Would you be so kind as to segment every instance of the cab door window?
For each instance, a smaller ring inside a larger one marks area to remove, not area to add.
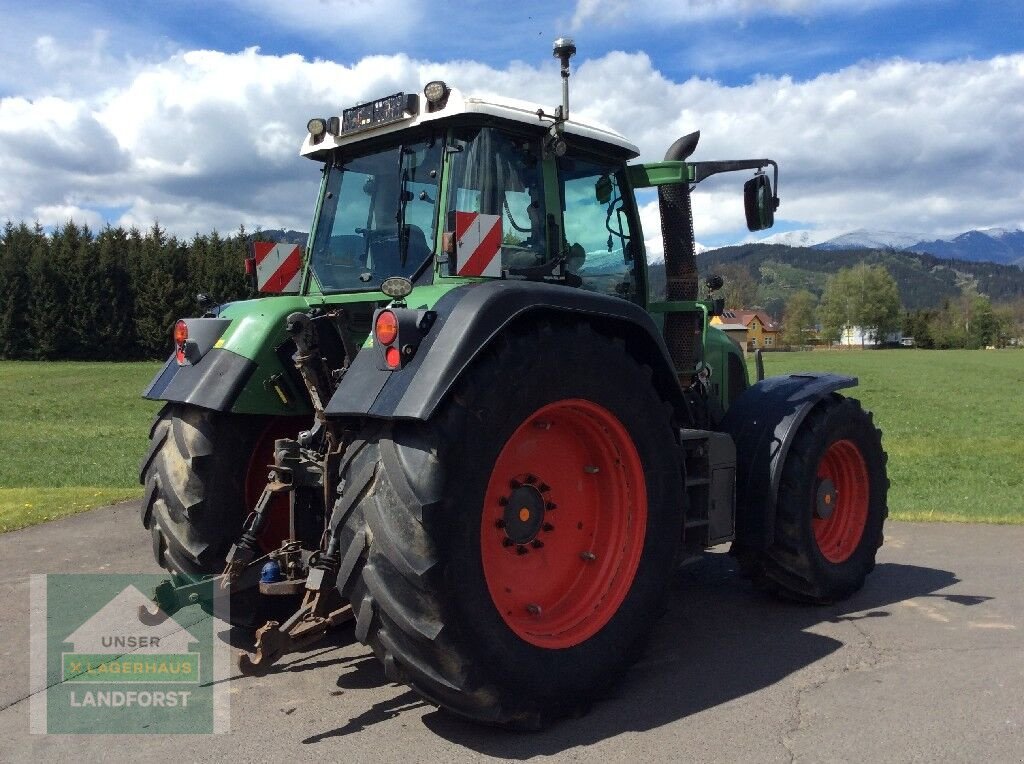
[[[568,270],[580,277],[584,290],[619,296],[635,302],[641,302],[639,283],[634,254],[634,226],[632,212],[623,193],[623,166],[567,155],[558,159],[558,174],[563,211],[564,241]]]
[[[514,135],[489,127],[457,130],[452,138],[447,230],[454,232],[461,230],[456,215],[463,226],[476,215],[498,228],[499,254],[501,271],[543,264],[548,258],[546,236],[543,176],[539,147],[535,140]],[[460,270],[465,266],[465,257],[461,264],[456,260],[452,274],[468,275]]]

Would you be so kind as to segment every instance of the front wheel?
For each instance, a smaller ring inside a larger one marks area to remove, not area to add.
[[[874,568],[877,550],[882,544],[889,483],[886,471],[887,456],[881,445],[881,433],[857,400],[834,394],[816,406],[803,421],[785,459],[778,497],[774,541],[766,551],[737,548],[741,563],[758,585],[781,596],[816,603],[827,603],[846,598],[862,587],[866,577]]]
[[[332,522],[338,527],[343,549],[339,584],[356,615],[356,637],[373,648],[392,680],[406,682],[429,700],[472,720],[514,727],[533,727],[583,708],[636,659],[662,605],[680,535],[683,501],[678,448],[670,424],[671,409],[655,393],[648,374],[617,343],[586,328],[544,326],[508,337],[469,370],[429,424],[380,424],[354,443],[341,468],[341,493]]]

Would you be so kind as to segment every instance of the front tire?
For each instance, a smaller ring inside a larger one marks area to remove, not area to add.
[[[883,525],[888,514],[887,495],[889,484],[886,471],[887,456],[881,444],[881,433],[857,400],[834,393],[809,412],[789,449],[783,469],[777,503],[774,542],[764,551],[736,548],[742,567],[758,586],[784,598],[824,604],[847,598],[860,589],[875,565],[876,554],[883,541]]]
[[[670,425],[671,410],[650,385],[650,370],[640,367],[618,343],[584,328],[542,326],[503,338],[469,370],[429,424],[378,424],[350,447],[341,469],[341,495],[332,518],[342,540],[341,591],[351,602],[356,618],[356,636],[380,657],[390,679],[408,684],[429,700],[473,721],[530,729],[585,708],[634,661],[660,612],[679,540],[683,503],[678,447]]]

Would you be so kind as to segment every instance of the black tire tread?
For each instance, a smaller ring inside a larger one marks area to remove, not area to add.
[[[802,539],[800,519],[794,513],[806,510],[806,505],[796,499],[804,488],[800,476],[807,473],[810,447],[824,435],[829,418],[839,413],[866,422],[872,436],[871,448],[877,448],[884,471],[888,457],[882,446],[882,431],[874,425],[872,414],[864,410],[858,399],[833,394],[811,409],[789,451],[780,483],[773,544],[765,551],[740,548],[736,550],[743,575],[751,579],[757,588],[782,599],[793,600],[814,604],[828,604],[850,596],[862,587],[866,576],[875,566],[875,551],[882,545],[883,535],[881,531],[866,563],[854,579],[840,586],[822,580],[811,557],[812,551]],[[887,476],[881,486],[882,523],[888,515],[886,496],[890,483]]]
[[[372,648],[390,680],[407,684],[429,701],[479,723],[522,729],[537,729],[555,718],[583,709],[589,698],[563,698],[550,715],[524,705],[481,678],[473,659],[460,642],[457,627],[446,618],[453,582],[444,580],[439,553],[424,521],[444,500],[434,464],[410,464],[403,460],[396,443],[423,446],[415,452],[436,463],[445,457],[430,446],[452,442],[477,419],[476,391],[528,373],[527,360],[536,352],[536,344],[557,330],[550,324],[541,324],[525,332],[498,337],[474,368],[472,388],[461,384],[449,397],[431,422],[424,425],[379,425],[358,448],[349,450],[341,465],[341,494],[331,524],[340,534],[343,559],[360,559],[338,583],[342,594],[349,599],[355,613],[357,638]],[[346,494],[351,476],[368,473],[372,466],[376,471],[372,485],[362,488],[362,499],[354,502]],[[639,367],[625,351],[621,343],[608,343],[615,362]],[[580,338],[593,332],[587,325],[574,326]],[[672,439],[669,416],[664,417],[665,436]],[[639,655],[639,646],[634,644],[630,663]]]
[[[268,422],[263,417],[229,416],[187,405],[168,403],[157,413],[150,431],[150,446],[140,465],[139,478],[145,489],[141,512],[143,524],[150,531],[156,562],[171,573],[190,578],[219,574],[223,571],[226,554],[241,532],[242,523],[248,511],[244,501],[244,477],[248,458],[256,439]],[[264,597],[254,589],[236,593],[231,597],[230,620],[236,625],[254,627],[295,610],[295,602],[291,597]]]

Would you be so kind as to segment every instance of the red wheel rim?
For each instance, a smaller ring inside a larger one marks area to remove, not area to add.
[[[834,442],[828,447],[819,464],[817,474],[817,492],[812,523],[815,539],[822,556],[831,563],[841,563],[849,559],[861,541],[867,521],[869,502],[869,479],[866,463],[859,449],[853,441],[846,439]]]
[[[535,646],[551,649],[568,648],[583,642],[603,628],[619,609],[633,583],[643,551],[647,522],[647,500],[643,466],[631,437],[620,421],[605,408],[582,399],[568,399],[544,406],[523,422],[507,441],[496,460],[485,494],[480,536],[483,570],[489,593],[503,620],[518,637]]]
[[[245,489],[246,515],[253,510],[267,483],[269,467],[274,462],[274,440],[294,437],[309,423],[306,419],[287,417],[273,417],[256,442],[247,464],[245,480]],[[289,503],[287,494],[279,494],[271,498],[267,523],[259,538],[260,545],[266,553],[279,548],[282,541],[289,536]]]

